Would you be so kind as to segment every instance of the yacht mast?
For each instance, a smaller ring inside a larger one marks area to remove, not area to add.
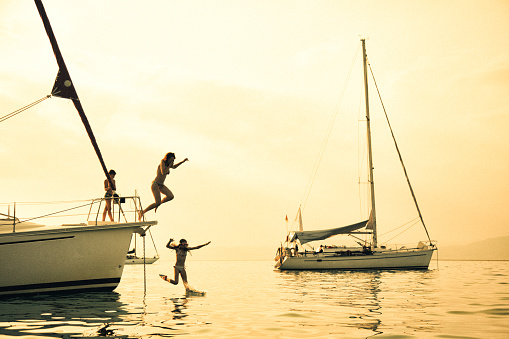
[[[376,248],[377,246],[376,214],[375,207],[374,181],[373,174],[372,146],[371,141],[370,120],[369,107],[368,85],[367,66],[367,59],[365,43],[365,39],[361,39],[362,44],[363,56],[363,67],[364,75],[365,95],[366,118],[367,128],[367,136],[368,158],[369,176],[368,181],[370,184],[371,210],[371,217],[373,232],[373,247]]]

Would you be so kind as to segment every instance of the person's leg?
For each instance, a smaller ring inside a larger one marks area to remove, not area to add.
[[[106,217],[106,213],[109,216],[111,221],[113,221],[113,218],[111,212],[111,201],[110,199],[106,199],[105,202],[105,206],[104,208],[102,221],[105,221]]]
[[[153,194],[155,199],[155,202],[151,204],[145,209],[144,210],[139,212],[139,220],[141,221],[142,218],[144,214],[150,210],[158,207],[161,203],[161,192],[157,183],[153,182],[151,188]]]
[[[187,279],[187,274],[185,269],[186,268],[182,269],[180,273],[182,278],[182,280],[186,290],[189,290],[189,287]]]
[[[109,198],[106,202],[106,204],[108,208],[108,212],[107,212],[109,217],[111,221],[115,221],[114,220],[112,213],[112,200],[110,199]]]
[[[161,202],[160,204],[170,201],[174,198],[174,196],[172,192],[166,186],[162,186],[161,188],[160,186],[160,192],[164,194],[165,196]]]
[[[179,281],[179,269],[175,267],[174,270],[174,279],[170,279],[169,282],[175,285],[177,285]]]

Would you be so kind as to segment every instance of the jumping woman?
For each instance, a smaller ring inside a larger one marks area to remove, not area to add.
[[[167,153],[159,165],[157,169],[157,173],[155,178],[151,185],[151,189],[155,199],[155,202],[150,205],[144,210],[139,212],[139,220],[141,221],[145,213],[153,209],[157,210],[160,205],[173,199],[174,197],[173,193],[164,185],[164,182],[171,169],[175,169],[182,164],[189,160],[186,158],[182,161],[174,165],[175,157],[175,153]],[[166,196],[161,200],[161,193]]]

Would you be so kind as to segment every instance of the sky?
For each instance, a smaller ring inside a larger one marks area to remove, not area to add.
[[[168,152],[175,152],[178,161],[189,157],[189,161],[171,172],[165,182],[176,198],[146,216],[159,222],[152,232],[158,246],[164,246],[168,238],[186,238],[191,245],[211,241],[216,247],[278,248],[301,205],[305,229],[322,229],[355,223],[366,217],[364,161],[357,159],[365,142],[360,37],[366,38],[368,58],[399,146],[429,234],[440,245],[457,245],[508,235],[509,178],[509,3],[505,1],[192,1],[151,0],[147,1],[45,0],[44,4],[62,53],[108,168],[116,169],[117,193],[126,196],[139,194],[145,207],[153,201],[150,186],[161,158]],[[6,213],[7,203],[70,201],[102,197],[104,175],[72,101],[54,97],[0,124],[0,213]],[[34,2],[1,0],[0,9],[0,117],[50,94],[58,68]],[[427,238],[420,223],[394,239],[417,215],[372,82],[370,86],[375,187],[380,242],[413,243]],[[332,118],[336,117],[309,194],[307,188]],[[41,205],[18,205],[19,216],[37,216]]]

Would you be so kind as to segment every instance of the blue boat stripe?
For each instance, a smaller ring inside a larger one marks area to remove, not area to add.
[[[64,237],[57,237],[40,239],[28,240],[18,241],[10,242],[0,243],[0,246],[4,245],[17,244],[24,243],[41,242],[45,241],[58,240],[65,239],[74,238],[74,236],[66,236]]]
[[[110,284],[118,284],[120,281],[120,277],[116,278],[92,279],[87,280],[67,281],[56,282],[48,283],[34,284],[26,285],[10,286],[0,287],[0,292],[18,292],[30,290],[46,289],[66,287],[79,286],[84,288],[91,285]]]

